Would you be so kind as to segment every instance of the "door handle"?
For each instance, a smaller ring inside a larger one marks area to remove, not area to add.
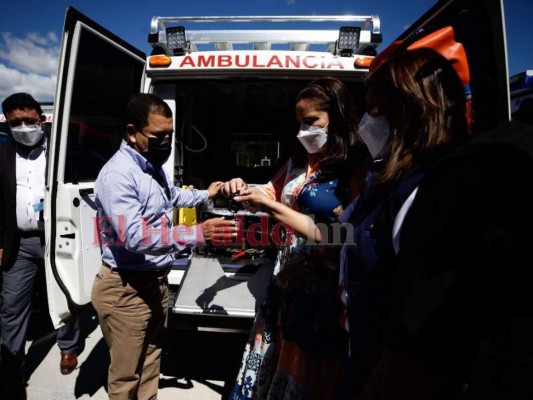
[[[95,193],[93,188],[87,188],[85,189],[79,189],[80,196],[87,196]]]

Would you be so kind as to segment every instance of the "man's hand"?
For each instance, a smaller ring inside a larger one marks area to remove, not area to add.
[[[200,224],[201,226],[204,238],[206,242],[208,241],[217,246],[224,245],[228,245],[233,244],[234,239],[237,237],[237,232],[238,228],[235,220],[227,220],[222,217],[215,218],[209,219]]]
[[[0,265],[2,265],[3,253],[3,248],[0,248]]]
[[[209,198],[213,198],[214,197],[218,194],[220,190],[224,185],[224,183],[220,181],[215,181],[217,182],[213,182],[208,186],[207,191],[208,189]]]

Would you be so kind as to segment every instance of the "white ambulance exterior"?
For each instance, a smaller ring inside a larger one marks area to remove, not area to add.
[[[127,101],[131,94],[142,92],[154,93],[166,101],[174,112],[175,142],[171,157],[165,168],[176,184],[205,188],[210,182],[240,176],[250,183],[265,183],[287,159],[294,144],[297,125],[294,115],[295,96],[304,85],[315,78],[333,76],[343,80],[351,90],[361,115],[365,109],[365,79],[370,61],[380,48],[381,26],[377,16],[152,17],[148,39],[153,48],[152,55],[146,55],[74,9],[68,8],[66,14],[56,95],[46,203],[46,271],[49,305],[53,322],[58,324],[89,303],[93,279],[101,264],[100,251],[95,225],[94,181],[101,167],[118,148],[123,132],[121,123]],[[250,325],[271,273],[275,249],[265,244],[254,248],[244,248],[238,260],[232,249],[198,249],[178,260],[169,276],[172,294],[171,308],[175,317],[190,327],[237,329]],[[475,130],[482,132],[509,119],[509,99],[502,3],[498,0],[444,0],[438,2],[386,50],[391,52],[444,26],[453,26],[456,40],[463,43],[468,56],[472,96],[477,116]],[[206,210],[224,215],[229,210],[223,203],[206,205]],[[239,29],[222,29],[220,24],[234,26]],[[203,218],[201,207],[196,218]]]

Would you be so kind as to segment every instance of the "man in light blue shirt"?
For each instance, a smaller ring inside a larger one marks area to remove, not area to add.
[[[207,190],[181,189],[174,186],[162,167],[170,156],[173,133],[172,112],[166,103],[157,96],[149,94],[136,94],[130,100],[127,108],[125,136],[119,150],[101,170],[95,183],[97,222],[101,243],[103,265],[96,277],[92,291],[92,302],[98,314],[100,325],[111,354],[108,382],[109,399],[157,398],[161,351],[166,329],[168,302],[168,284],[166,276],[177,252],[188,246],[203,245],[208,241],[228,243],[238,234],[234,221],[215,218],[195,226],[172,225],[174,207],[193,207],[215,196],[224,183],[213,182]]]

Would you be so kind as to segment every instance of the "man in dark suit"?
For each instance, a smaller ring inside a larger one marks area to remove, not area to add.
[[[25,385],[25,377],[22,369],[25,353],[25,344],[30,316],[35,283],[44,271],[44,230],[43,217],[44,196],[47,162],[47,139],[44,133],[44,117],[40,105],[31,95],[24,93],[16,93],[6,98],[1,105],[10,131],[8,141],[0,145],[0,265],[2,273],[1,348],[1,361],[2,369],[0,377],[4,382],[3,393],[22,389]],[[62,374],[71,373],[77,365],[77,352],[80,348],[78,343],[80,335],[78,319],[64,326],[57,331],[57,341],[61,351],[60,370]]]

